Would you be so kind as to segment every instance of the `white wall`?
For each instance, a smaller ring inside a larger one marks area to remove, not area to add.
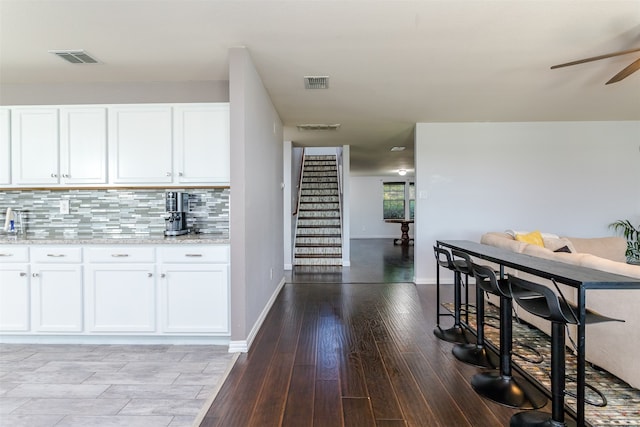
[[[284,283],[283,234],[283,192],[281,186],[283,179],[283,134],[282,123],[274,107],[246,48],[231,48],[229,52],[230,74],[231,148],[230,230],[231,246],[231,348],[241,350],[243,345],[249,345],[280,285]]]
[[[612,235],[607,224],[621,218],[629,218],[637,223],[640,219],[640,121],[621,122],[541,122],[519,123],[418,123],[416,129],[416,227],[415,270],[417,283],[435,283],[433,247],[437,239],[467,239],[477,241],[485,231],[502,231],[506,229],[539,230],[568,236],[587,237]]]
[[[200,102],[229,102],[229,81],[193,81],[191,82],[112,82],[66,83],[20,84],[0,84],[1,105],[57,105],[80,104],[165,103]]]
[[[399,238],[401,234],[400,224],[392,224],[384,222],[383,217],[383,182],[413,182],[414,178],[386,176],[350,176],[350,232],[351,238]],[[413,237],[414,233],[414,227],[410,226],[409,236]]]

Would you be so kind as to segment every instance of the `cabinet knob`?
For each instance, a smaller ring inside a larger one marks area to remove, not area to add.
[[[58,175],[54,173],[51,173],[51,177],[54,178],[58,177]]]
[[[150,278],[154,275],[152,273],[148,273],[148,277]]]
[[[71,176],[68,174],[63,174],[62,177],[64,178],[68,178]]]
[[[181,177],[184,175],[183,172],[179,172],[178,176],[179,175]]]
[[[21,272],[20,275],[20,277],[25,277],[27,274],[25,272]]]
[[[169,177],[172,175],[171,172],[166,172],[166,176]]]
[[[33,278],[38,277],[39,277],[39,274],[37,273],[32,273],[32,277],[35,277]]]
[[[161,275],[161,278],[165,278],[166,276],[165,272],[164,274],[163,272]]]

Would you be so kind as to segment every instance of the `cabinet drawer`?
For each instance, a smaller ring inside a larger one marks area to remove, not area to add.
[[[85,257],[88,262],[99,263],[130,263],[155,262],[155,253],[154,248],[150,247],[128,246],[121,246],[91,247],[85,249]]]
[[[229,249],[228,245],[217,245],[213,246],[195,245],[183,246],[179,244],[174,246],[166,246],[159,248],[159,254],[161,262],[178,263],[190,262],[193,263],[229,263]]]
[[[82,248],[78,247],[44,246],[46,247],[32,247],[31,252],[31,261],[41,263],[49,263],[53,262],[58,263],[78,263],[82,262]]]
[[[27,246],[0,245],[0,263],[23,263],[29,261],[29,252]]]

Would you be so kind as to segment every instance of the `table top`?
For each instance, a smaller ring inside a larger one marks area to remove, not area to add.
[[[585,289],[640,289],[640,279],[630,277],[589,268],[541,258],[529,255],[517,253],[504,249],[480,243],[464,240],[438,240],[437,243],[442,246],[460,250],[470,255],[548,279],[552,278],[559,282],[576,288],[581,287]]]

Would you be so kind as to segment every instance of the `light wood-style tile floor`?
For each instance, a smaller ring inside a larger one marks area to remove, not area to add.
[[[192,426],[206,409],[236,357],[229,353],[226,346],[191,345],[43,345],[0,344],[0,427],[89,426],[165,427]]]

